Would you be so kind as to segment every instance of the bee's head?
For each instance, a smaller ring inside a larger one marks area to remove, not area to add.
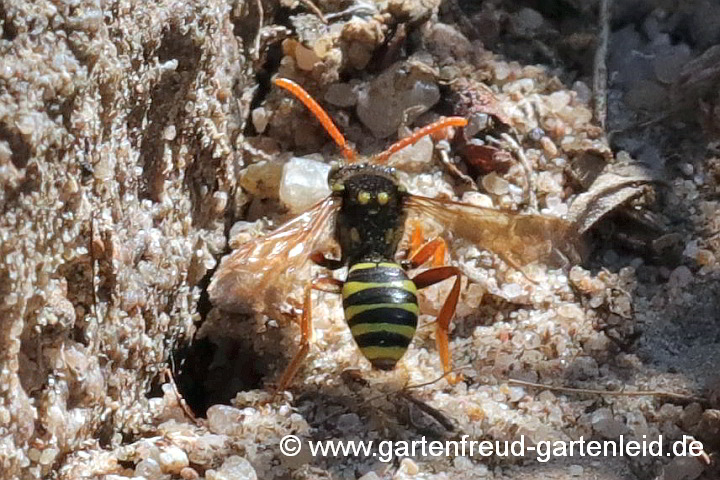
[[[406,191],[397,179],[394,168],[367,164],[350,164],[352,165],[334,166],[329,175],[329,184],[333,194],[342,197],[345,207],[364,211],[370,215],[385,211],[394,210],[399,204]]]

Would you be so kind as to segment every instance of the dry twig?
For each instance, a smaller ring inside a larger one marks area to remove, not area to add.
[[[703,404],[708,404],[708,399],[700,397],[672,392],[658,390],[654,390],[624,391],[626,390],[615,391],[566,387],[546,385],[538,383],[514,379],[508,379],[508,384],[541,389],[561,393],[578,394],[637,397],[638,396],[644,396],[665,397],[685,402],[697,402]]]
[[[509,148],[521,164],[525,173],[527,182],[527,199],[529,208],[532,213],[538,212],[538,206],[536,192],[536,185],[534,172],[522,148],[512,136],[506,133],[501,133],[501,137],[505,144],[492,138],[493,137],[488,137],[488,139],[502,146]]]
[[[612,0],[600,0],[598,20],[600,29],[598,43],[594,58],[593,73],[593,112],[596,122],[604,129],[606,125],[607,109],[607,63],[606,65],[609,34],[610,34],[611,6]]]

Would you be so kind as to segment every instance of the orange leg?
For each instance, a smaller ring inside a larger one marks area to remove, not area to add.
[[[423,229],[422,225],[418,222],[413,222],[413,230],[410,242],[409,262],[411,267],[415,268],[426,262],[431,256],[433,257],[432,266],[435,267],[443,266],[445,262],[446,245],[444,240],[439,237],[423,245],[424,240]]]
[[[423,137],[434,133],[449,127],[463,127],[467,125],[468,120],[462,117],[447,117],[439,120],[417,130],[407,137],[396,142],[383,152],[371,158],[371,163],[376,164],[383,164],[396,152],[406,147],[415,143]]]
[[[310,346],[314,339],[314,334],[312,324],[312,308],[311,293],[313,289],[333,293],[341,293],[343,282],[330,277],[319,277],[309,282],[305,289],[304,294],[303,310],[300,321],[301,333],[301,337],[300,348],[293,358],[283,374],[277,386],[276,391],[281,391],[286,389],[290,384],[305,358],[309,352]]]
[[[355,151],[348,145],[346,140],[325,111],[310,95],[310,94],[294,81],[283,78],[277,78],[272,82],[278,86],[285,89],[291,93],[306,106],[322,125],[338,146],[342,149],[343,155],[349,163],[353,162],[356,156]]]
[[[341,260],[333,259],[329,259],[324,256],[321,252],[315,252],[310,255],[310,259],[315,263],[320,266],[327,268],[330,270],[335,270],[341,268],[346,264]]]
[[[444,303],[436,319],[436,347],[439,353],[445,374],[449,374],[452,369],[452,364],[448,336],[450,323],[454,315],[460,295],[461,277],[461,273],[459,269],[453,266],[445,266],[430,269],[419,274],[412,279],[418,289],[421,289],[438,283],[454,276],[455,280],[451,290]],[[448,381],[452,384],[456,383],[463,378],[459,375],[448,376]]]
[[[450,323],[455,313],[460,294],[461,278],[461,273],[458,268],[451,266],[438,266],[444,264],[446,246],[443,239],[437,238],[421,246],[424,239],[422,233],[422,226],[416,223],[411,238],[411,246],[409,262],[413,268],[423,264],[432,256],[434,267],[419,274],[412,279],[418,290],[438,283],[454,276],[455,280],[453,286],[436,319],[436,347],[438,351],[446,374],[451,372],[452,366],[448,335]],[[453,384],[463,379],[460,375],[453,375],[448,377],[448,381]]]

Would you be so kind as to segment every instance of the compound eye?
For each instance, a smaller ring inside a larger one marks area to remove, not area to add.
[[[388,202],[390,198],[389,194],[386,192],[380,192],[377,197],[377,200],[380,205],[386,205]]]
[[[371,198],[371,194],[366,191],[362,191],[358,193],[357,198],[358,202],[363,205],[364,205],[368,204]]]

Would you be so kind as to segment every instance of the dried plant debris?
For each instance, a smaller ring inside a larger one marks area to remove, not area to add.
[[[0,468],[5,478],[192,479],[259,478],[480,478],[717,479],[719,327],[720,165],[715,147],[701,134],[717,132],[717,5],[695,0],[670,11],[660,0],[615,2],[608,46],[608,126],[612,140],[592,121],[590,75],[596,35],[596,3],[565,0],[546,2],[399,0],[380,2],[361,0],[116,2],[111,8],[84,0],[70,6],[44,0],[12,0],[0,7],[0,317]],[[394,373],[377,373],[361,357],[342,318],[341,298],[328,293],[313,293],[316,340],[292,390],[273,397],[268,391],[297,349],[299,284],[267,314],[225,312],[209,303],[206,290],[213,270],[228,251],[282,223],[328,192],[323,178],[338,149],[304,109],[268,84],[269,74],[294,79],[312,92],[360,154],[378,153],[397,138],[442,116],[461,115],[471,120],[466,130],[425,139],[390,159],[410,192],[518,212],[535,212],[572,221],[578,234],[612,234],[587,265],[532,264],[521,270],[428,222],[426,235],[444,235],[449,245],[447,260],[464,273],[457,315],[450,337],[453,359],[465,379],[452,386],[442,377],[432,324],[450,288],[442,283],[422,291],[420,328],[407,354]],[[414,457],[384,463],[375,458],[282,456],[278,440],[288,433],[309,440],[412,440],[420,438],[491,440],[558,440],[693,436],[703,442],[710,461],[680,458],[557,459],[544,466],[529,458]],[[161,379],[172,356],[175,382]]]
[[[640,196],[645,192],[645,188],[662,180],[647,167],[637,163],[625,164],[614,163],[607,166],[593,182],[587,192],[582,193],[575,198],[568,213],[568,217],[574,225],[577,232],[581,235],[588,231],[600,218],[632,199]]]

